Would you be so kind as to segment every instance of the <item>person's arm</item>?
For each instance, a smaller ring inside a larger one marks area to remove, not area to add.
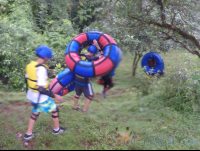
[[[103,51],[101,50],[100,49],[100,54],[103,55]]]
[[[39,94],[43,94],[55,99],[55,100],[60,101],[64,100],[63,99],[60,95],[52,93],[51,91],[46,90],[43,86],[39,86],[38,91],[41,93]]]
[[[97,49],[101,51],[101,49],[97,41],[94,39],[93,41],[93,45],[97,47]]]
[[[97,41],[94,39],[93,41],[93,45],[96,46],[99,51],[101,55],[101,57],[99,58],[101,58],[103,54],[103,49],[102,51]]]
[[[55,97],[53,93],[50,91],[46,90],[43,86],[39,86],[38,91],[41,93],[39,94],[43,94],[48,96],[52,98],[54,98]]]
[[[36,73],[37,77],[37,81],[38,89],[39,93],[42,94],[46,95],[52,98],[54,98],[58,101],[61,101],[62,99],[62,97],[56,94],[52,93],[52,92],[45,89],[44,87],[47,83],[47,75],[48,77],[47,73],[47,69],[41,66],[42,67],[38,67],[38,69]]]

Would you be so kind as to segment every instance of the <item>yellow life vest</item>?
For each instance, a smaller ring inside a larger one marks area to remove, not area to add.
[[[81,60],[87,61],[85,56],[81,56]]]
[[[36,71],[39,66],[44,66],[47,70],[49,69],[47,65],[43,64],[39,64],[38,62],[32,61],[26,66],[26,73],[28,76],[27,82],[28,88],[29,89],[33,91],[33,92],[37,92],[39,93],[37,84],[37,80]],[[43,86],[44,88],[48,90],[49,84],[49,80],[47,75],[47,82],[46,86]]]

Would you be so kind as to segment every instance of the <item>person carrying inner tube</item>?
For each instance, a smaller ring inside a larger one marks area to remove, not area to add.
[[[100,85],[104,85],[104,88],[102,92],[101,92],[104,98],[106,98],[106,92],[112,88],[113,88],[114,84],[113,82],[112,75],[113,77],[115,73],[113,72],[115,71],[112,72],[101,77],[98,81],[98,82]],[[103,51],[101,51],[101,49],[99,45],[98,44],[97,42],[95,45],[100,51],[99,55],[103,55]]]
[[[84,112],[92,113],[90,112],[92,111],[87,110],[88,107],[93,98],[93,91],[91,83],[89,82],[89,78],[83,77],[80,76],[75,74],[75,79],[74,79],[76,95],[74,101],[74,105],[73,110],[78,110],[81,108],[78,105],[78,101],[83,91],[84,95],[86,98],[85,104],[82,110]],[[85,61],[95,61],[101,58],[102,56],[103,55],[97,56],[93,56],[97,53],[97,49],[96,45],[98,44],[96,40],[93,40],[93,45],[92,45],[88,47],[88,52],[85,54],[81,54],[81,58],[83,59],[83,56]]]
[[[48,74],[48,66],[46,65],[49,59],[53,58],[52,51],[49,47],[45,46],[39,46],[36,50],[37,59],[36,61],[32,61],[26,66],[26,70],[25,81],[27,85],[27,94],[26,96],[28,100],[30,100],[33,107],[32,111],[32,115],[30,117],[28,125],[28,129],[24,137],[25,140],[29,140],[38,132],[32,132],[35,122],[39,116],[40,112],[50,113],[51,111],[52,115],[52,119],[54,127],[53,132],[54,136],[55,135],[62,133],[67,130],[67,127],[59,127],[59,110],[57,106],[51,98],[53,98],[57,101],[59,101],[63,100],[63,98],[57,94],[53,94],[52,92],[48,90],[49,85]]]

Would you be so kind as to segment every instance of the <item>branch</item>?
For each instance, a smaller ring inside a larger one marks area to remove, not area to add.
[[[194,51],[191,49],[184,43],[180,41],[176,38],[167,34],[168,33],[162,32],[163,33],[167,35],[168,37],[169,38],[173,40],[175,42],[180,44],[191,53],[194,54],[196,54],[200,59],[200,53],[198,51]]]
[[[176,14],[175,12],[173,17],[173,14],[172,16],[172,20],[171,24],[173,25],[175,20]]]
[[[157,0],[156,4],[157,3],[159,6],[160,4],[161,16],[162,24],[165,24],[166,22],[166,16],[164,10],[164,6],[162,0]]]
[[[185,24],[189,25],[188,24],[183,18],[181,14],[179,14],[181,18],[185,23]]]
[[[170,30],[174,32],[176,32],[184,38],[190,40],[199,50],[200,48],[200,44],[198,40],[192,35],[187,33],[174,25],[168,24],[169,23],[161,24],[153,20],[147,21],[144,20],[139,18],[140,17],[134,16],[129,15],[131,18],[141,22],[145,25],[146,24],[151,25],[151,24],[156,26]]]
[[[144,12],[145,12],[147,16],[151,14],[150,13],[153,9],[155,6],[151,6],[152,7],[148,9],[147,7],[150,7],[148,6],[147,5],[145,10],[144,8]]]

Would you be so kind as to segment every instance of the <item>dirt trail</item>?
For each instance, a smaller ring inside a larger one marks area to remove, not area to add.
[[[27,107],[31,106],[31,103],[29,102],[15,101],[11,102],[8,102],[15,107],[20,106],[27,106]]]

